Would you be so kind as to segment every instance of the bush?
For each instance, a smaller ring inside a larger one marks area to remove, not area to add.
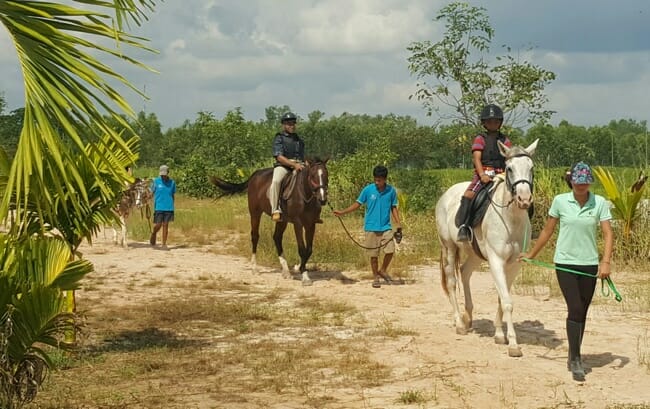
[[[404,203],[401,204],[403,212],[425,212],[433,210],[439,197],[441,196],[443,190],[440,178],[436,175],[426,170],[397,170],[392,177],[394,184],[400,191],[404,193]]]

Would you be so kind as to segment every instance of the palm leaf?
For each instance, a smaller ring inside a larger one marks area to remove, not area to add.
[[[0,214],[5,214],[13,199],[20,215],[27,206],[30,190],[38,191],[42,199],[35,210],[42,220],[53,219],[56,214],[54,203],[57,197],[63,197],[66,192],[77,192],[78,200],[70,203],[72,213],[82,212],[92,204],[83,178],[76,167],[69,166],[74,160],[74,151],[65,147],[76,147],[77,152],[85,150],[88,143],[96,144],[103,153],[101,160],[113,178],[119,179],[120,171],[110,166],[120,161],[116,157],[132,154],[117,130],[111,128],[103,118],[106,113],[125,129],[130,129],[128,122],[120,116],[114,106],[133,118],[133,113],[127,102],[109,82],[117,82],[138,93],[126,80],[84,49],[124,60],[146,68],[123,54],[122,49],[113,50],[101,45],[102,38],[130,46],[149,50],[140,38],[130,36],[119,29],[128,17],[137,23],[142,19],[144,9],[153,7],[153,1],[132,1],[122,0],[113,2],[99,1],[79,1],[75,2],[113,10],[118,18],[117,29],[113,26],[109,15],[60,4],[36,1],[0,2],[0,19],[11,35],[20,61],[25,83],[25,119],[15,158],[10,173],[0,210]],[[99,182],[98,187],[106,196],[110,194],[108,186]],[[89,167],[97,180],[102,180],[98,170]],[[80,161],[91,161],[85,157]]]
[[[643,196],[645,185],[641,185],[639,189],[631,189],[621,192],[613,176],[608,170],[601,167],[596,167],[593,172],[604,187],[607,198],[613,203],[612,216],[616,219],[623,221],[624,225],[624,234],[628,237],[633,227],[633,224],[637,217],[636,212],[639,203]]]
[[[14,247],[2,264],[2,270],[12,281],[14,287],[20,288],[23,293],[33,286],[53,287],[62,290],[71,290],[79,287],[79,281],[87,274],[93,271],[93,265],[87,260],[73,260],[71,248],[63,239],[56,237],[32,237],[17,246],[7,240],[3,244]]]

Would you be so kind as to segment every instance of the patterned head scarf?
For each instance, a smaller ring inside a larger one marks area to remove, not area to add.
[[[591,169],[587,163],[581,161],[574,165],[571,172],[571,184],[593,184],[594,180]]]

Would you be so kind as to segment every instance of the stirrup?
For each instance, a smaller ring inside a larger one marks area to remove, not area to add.
[[[464,224],[459,227],[459,229],[457,239],[457,241],[462,242],[469,242],[473,241],[473,229],[469,226],[465,224]]]

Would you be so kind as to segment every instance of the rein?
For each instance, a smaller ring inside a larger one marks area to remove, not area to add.
[[[506,208],[510,206],[514,202],[516,194],[516,189],[517,185],[523,183],[527,183],[530,187],[530,191],[533,192],[533,183],[529,180],[525,179],[521,179],[511,182],[506,171],[505,177],[504,177],[508,190],[511,194],[511,200],[503,205],[497,203],[493,201],[491,196],[488,196],[491,203],[493,205],[500,208]],[[512,158],[521,157],[527,157],[532,159],[529,154],[525,153],[519,153],[508,158],[508,160]],[[495,191],[498,186],[494,188]]]
[[[363,249],[370,250],[374,250],[383,248],[387,246],[393,239],[388,240],[380,245],[375,247],[367,247],[357,242],[353,237],[346,227],[341,217],[337,215],[337,219],[338,219],[347,235],[354,244]],[[335,210],[334,209],[328,200],[328,205],[333,212]]]
[[[539,266],[566,272],[577,275],[579,275],[597,279],[597,277],[593,275],[570,269],[556,266],[552,264],[537,260],[528,258],[521,257],[523,261]],[[601,280],[601,294],[605,297],[609,297],[613,292],[614,297],[617,302],[621,302],[623,298],[615,286],[611,278],[607,277]],[[527,240],[528,232],[526,231],[524,238],[524,242],[522,248],[525,250],[527,246]],[[605,288],[605,283],[607,284],[608,288]]]
[[[310,203],[317,195],[316,193],[319,189],[323,189],[327,191],[327,187],[323,185],[320,181],[318,183],[314,183],[314,182],[308,173],[305,175],[306,180],[309,185],[311,192],[311,196],[308,198],[305,197],[304,191],[305,190],[301,189],[300,194],[303,200],[306,204]],[[308,172],[308,169],[304,169],[307,171]],[[303,185],[304,188],[304,182]]]

